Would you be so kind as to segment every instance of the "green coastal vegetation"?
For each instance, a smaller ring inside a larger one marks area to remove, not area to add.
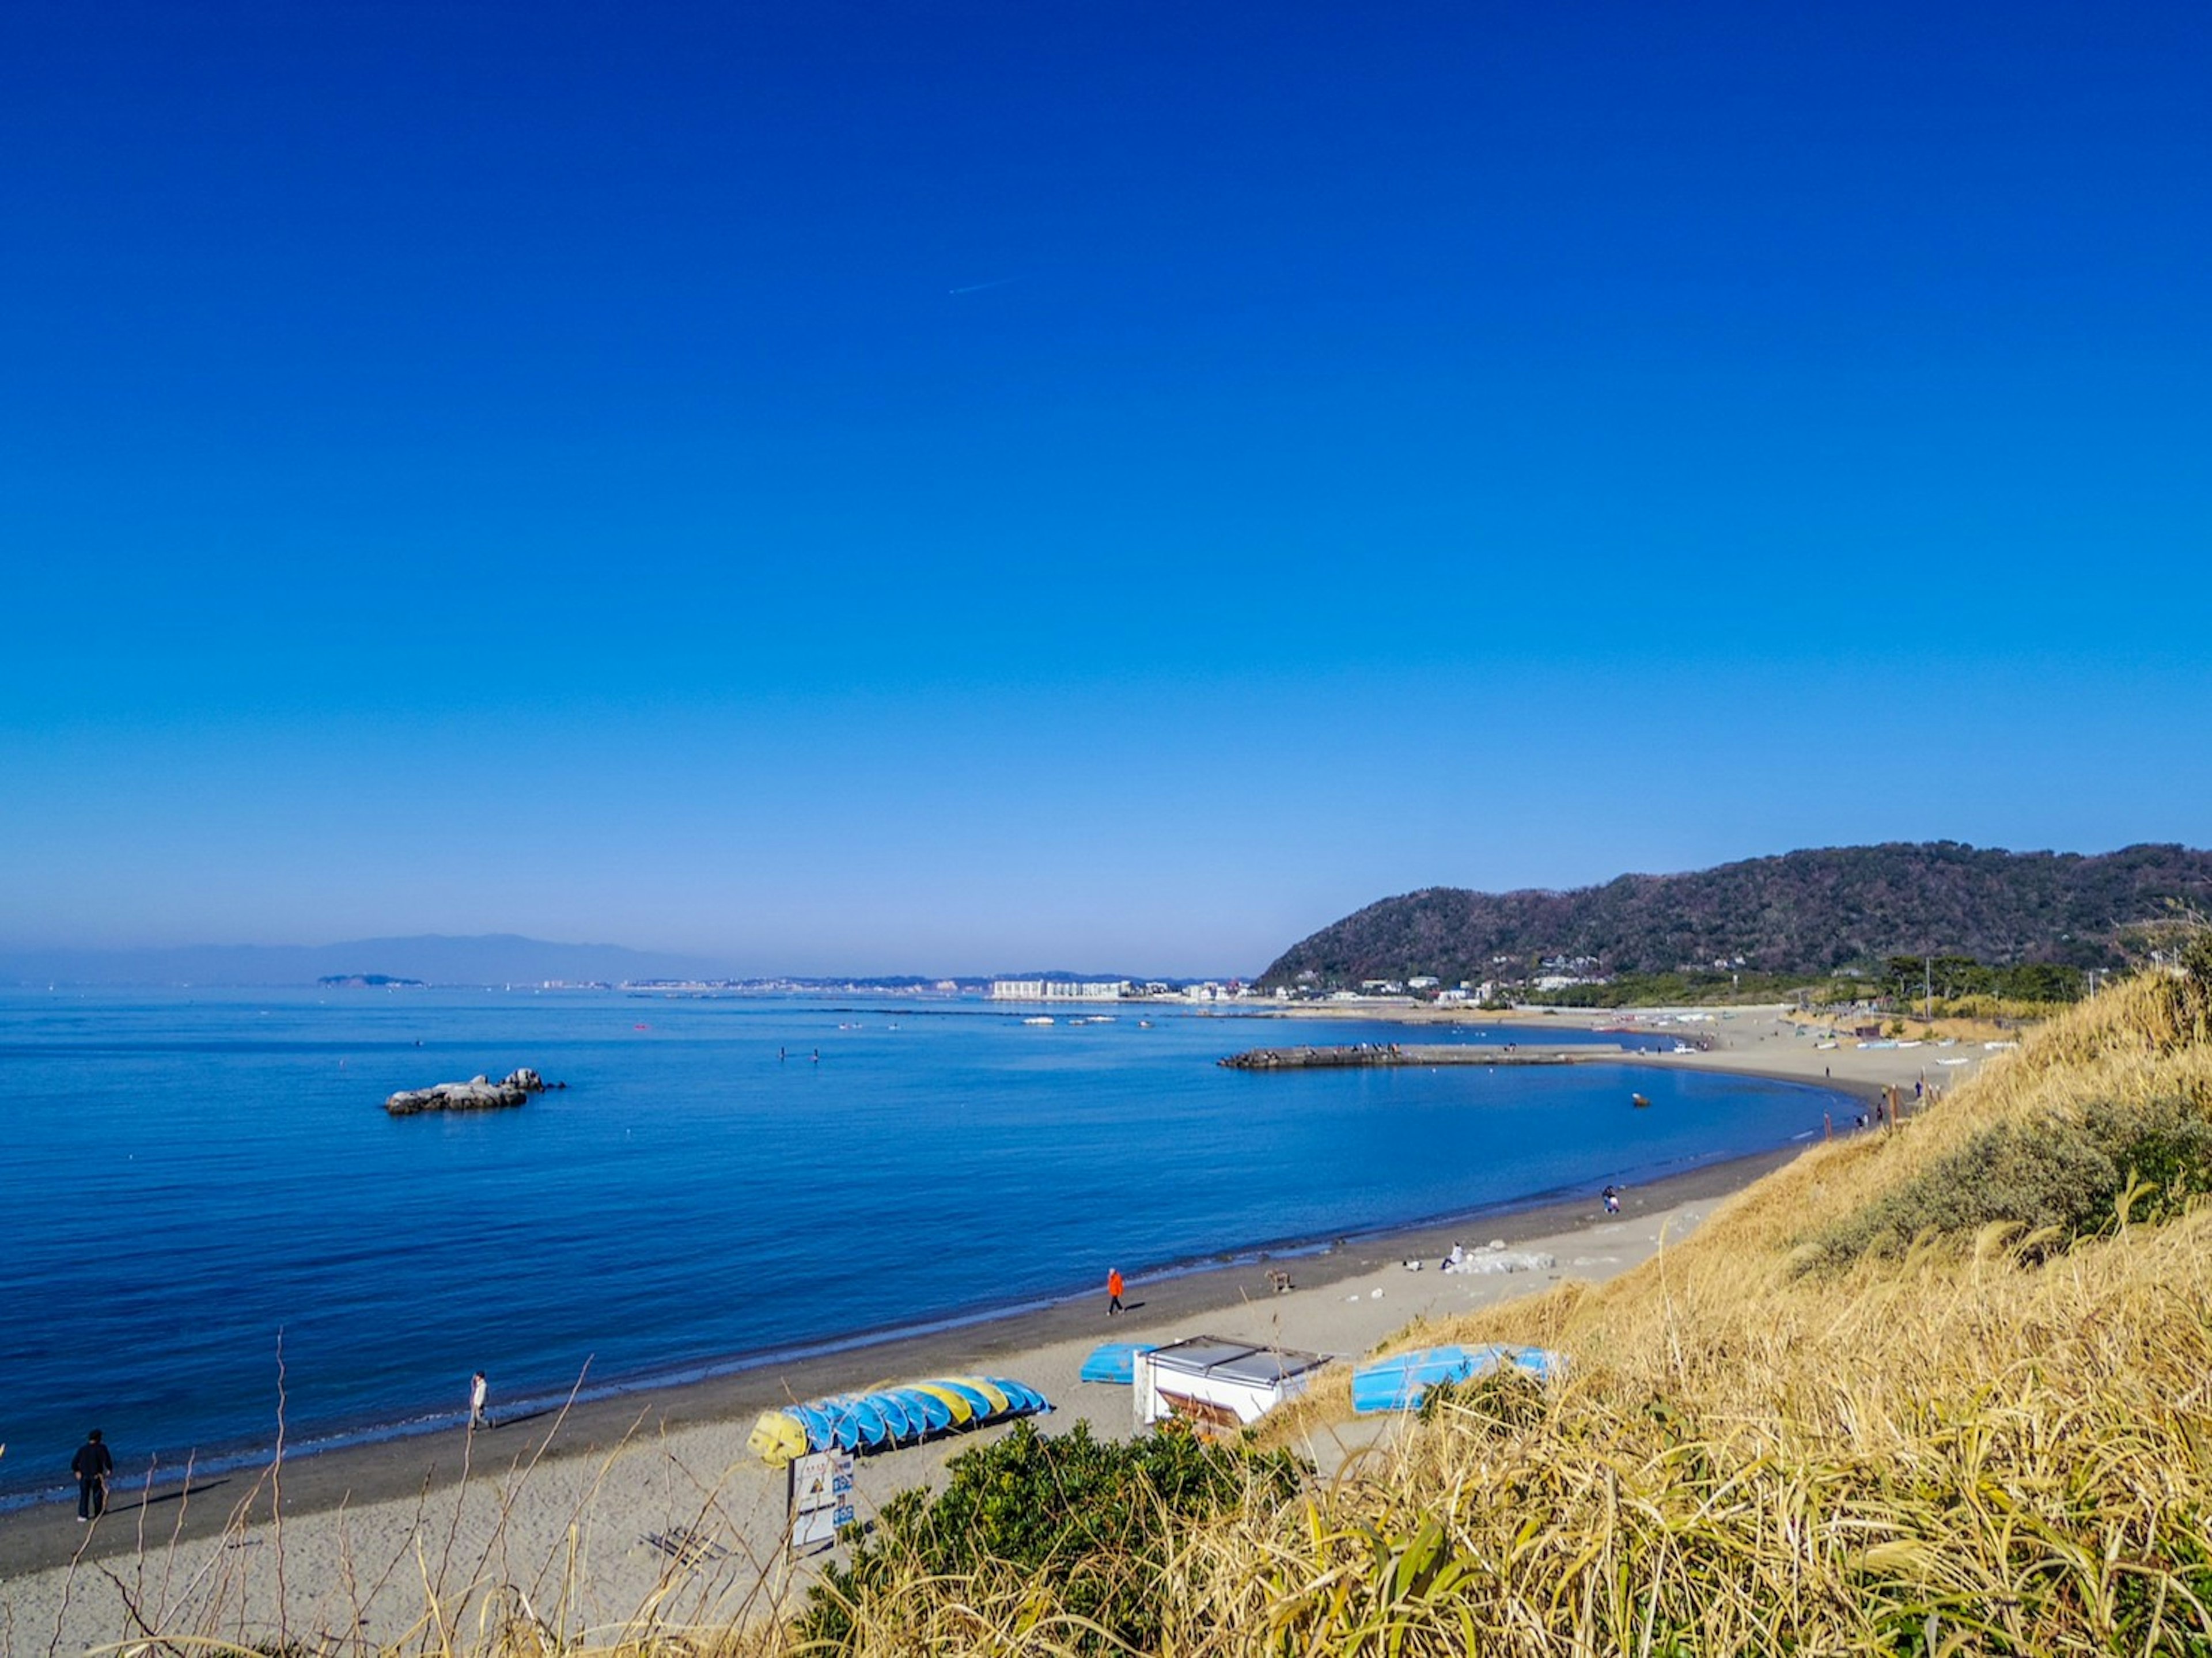
[[[1872,1000],[1941,1017],[1984,1017],[1999,1010],[2023,1017],[2041,1017],[2081,999],[2094,981],[2090,972],[2045,961],[1991,965],[1955,954],[1932,957],[1892,957],[1877,970],[1846,976],[1809,977],[1803,974],[1685,969],[1668,973],[1623,973],[1592,981],[1547,987],[1540,998],[1546,1005],[1564,1007],[1616,1008],[1725,1003],[1762,1004],[1800,1000],[1814,1006],[1838,1007]]]
[[[1869,1001],[2005,1004],[2044,1010],[2078,999],[2100,975],[2166,959],[2177,938],[2212,908],[2212,853],[2151,844],[2095,856],[2005,851],[1937,842],[1807,850],[1678,875],[1625,875],[1603,885],[1562,892],[1528,890],[1495,894],[1437,887],[1381,901],[1328,926],[1286,950],[1260,977],[1261,987],[1313,995],[1375,985],[1489,987],[1496,999],[1598,1007],[1802,999],[1832,1005]]]

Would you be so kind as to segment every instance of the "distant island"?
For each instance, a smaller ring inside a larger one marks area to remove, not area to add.
[[[374,962],[387,981],[416,981],[427,987],[538,987],[613,984],[647,978],[719,975],[731,969],[714,960],[608,944],[559,943],[506,933],[459,937],[436,935],[356,938],[320,944],[216,944],[88,949],[0,947],[0,984],[152,985],[206,987],[306,987],[359,980],[362,964]]]
[[[361,938],[317,945],[225,944],[118,948],[0,948],[0,985],[374,987],[490,987],[514,990],[625,990],[640,994],[732,993],[983,995],[998,978],[1060,981],[1127,978],[1165,987],[1200,982],[1185,978],[1145,978],[1122,971],[848,975],[744,975],[721,961],[609,944],[558,943],[507,933],[464,937],[434,935]],[[362,972],[362,963],[378,962],[378,973]]]
[[[2212,853],[2172,845],[2140,845],[2102,855],[2004,851],[1945,841],[1804,850],[1676,875],[1626,874],[1598,887],[1492,894],[1441,886],[1382,900],[1322,928],[1285,951],[1261,976],[1261,987],[1299,995],[1364,990],[1441,993],[1603,1005],[1681,997],[1712,989],[1771,992],[1817,979],[1943,994],[1992,994],[2044,1001],[2072,1000],[2094,975],[2151,958],[2176,925],[2212,911]]]

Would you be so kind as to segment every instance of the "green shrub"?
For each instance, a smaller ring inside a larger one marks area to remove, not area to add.
[[[2010,1223],[2030,1238],[2026,1252],[2033,1259],[2063,1249],[2081,1236],[2109,1234],[2120,1225],[2124,1195],[2129,1222],[2155,1224],[2179,1213],[2190,1199],[2212,1193],[2212,1122],[2181,1101],[2166,1100],[2139,1107],[2095,1105],[2075,1118],[2051,1118],[2034,1125],[1999,1124],[1812,1240],[1803,1260],[1808,1266],[1839,1267],[1868,1254],[1898,1256],[1923,1233],[1951,1239],[1970,1237],[1995,1223]]]
[[[1100,1442],[1081,1421],[1066,1435],[1047,1438],[1025,1421],[997,1442],[963,1453],[950,1463],[951,1484],[934,1499],[921,1489],[902,1491],[884,1505],[874,1535],[855,1549],[849,1567],[827,1566],[799,1622],[802,1637],[842,1651],[855,1649],[877,1597],[893,1593],[910,1574],[975,1578],[996,1587],[1016,1582],[1050,1588],[1061,1609],[1110,1631],[1111,1640],[1145,1650],[1158,1644],[1166,1540],[1181,1526],[1254,1499],[1285,1497],[1297,1489],[1303,1469],[1291,1455],[1214,1445],[1172,1427],[1129,1442]],[[1081,1650],[1102,1649],[1112,1643],[1089,1630],[1078,1630],[1075,1643]]]

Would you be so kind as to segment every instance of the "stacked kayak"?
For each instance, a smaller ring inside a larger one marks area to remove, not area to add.
[[[838,1449],[855,1451],[895,1448],[940,1435],[1051,1410],[1050,1403],[1036,1390],[1008,1378],[963,1376],[915,1382],[860,1394],[835,1395],[762,1413],[748,1440],[748,1447],[774,1467],[809,1452]]]
[[[1134,1357],[1137,1353],[1156,1351],[1156,1345],[1138,1343],[1107,1343],[1097,1347],[1089,1355],[1080,1370],[1079,1379],[1084,1382],[1127,1385],[1133,1384]]]
[[[1352,1389],[1354,1411],[1362,1414],[1417,1408],[1431,1388],[1466,1381],[1509,1365],[1539,1381],[1547,1380],[1564,1363],[1559,1356],[1539,1348],[1492,1345],[1470,1346],[1443,1346],[1400,1353],[1354,1368]]]

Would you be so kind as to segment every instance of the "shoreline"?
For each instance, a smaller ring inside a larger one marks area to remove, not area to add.
[[[283,1457],[281,1466],[283,1518],[289,1521],[331,1510],[447,1495],[456,1485],[504,1479],[527,1463],[603,1457],[623,1445],[703,1426],[747,1427],[758,1412],[790,1402],[903,1377],[1008,1368],[1019,1356],[1068,1342],[1156,1336],[1191,1321],[1275,1304],[1266,1278],[1269,1265],[1288,1265],[1304,1298],[1408,1259],[1438,1260],[1456,1242],[1552,1241],[1729,1195],[1795,1158],[1810,1141],[1695,1166],[1623,1188],[1624,1214],[1607,1217],[1591,1195],[1550,1195],[1325,1241],[1246,1250],[1229,1262],[1166,1268],[1130,1279],[1126,1313],[1108,1326],[1094,1295],[976,1317],[973,1321],[850,1344],[671,1384],[646,1384],[587,1400],[501,1414],[495,1399],[491,1427],[469,1436],[456,1426]],[[210,1474],[161,1468],[152,1481],[119,1463],[104,1522],[88,1533],[78,1529],[60,1496],[0,1513],[0,1583],[66,1564],[136,1552],[143,1521],[148,1548],[216,1536],[232,1527],[270,1521],[269,1456]],[[1055,1399],[1056,1416],[1072,1420],[1085,1400]],[[1508,1279],[1515,1294],[1535,1290],[1543,1278]],[[953,1455],[979,1436],[931,1447]]]
[[[494,1426],[469,1439],[457,1426],[386,1436],[285,1458],[281,1467],[285,1520],[409,1499],[419,1504],[466,1485],[493,1485],[540,1460],[572,1466],[624,1446],[708,1428],[744,1428],[758,1412],[793,1400],[919,1375],[1006,1368],[1021,1355],[1104,1337],[1109,1330],[1091,1295],[993,1311],[905,1333],[878,1330],[754,1362],[730,1361],[696,1378],[658,1383],[649,1377],[563,1408],[557,1404],[503,1417],[494,1400]],[[1411,1258],[1435,1259],[1455,1242],[1574,1237],[1613,1220],[1595,1207],[1594,1195],[1553,1193],[1330,1240],[1284,1241],[1154,1268],[1132,1279],[1128,1316],[1114,1321],[1111,1333],[1140,1336],[1205,1316],[1228,1319],[1282,1305],[1267,1291],[1267,1263],[1287,1263],[1304,1295]],[[120,1467],[106,1523],[85,1533],[64,1516],[65,1502],[47,1497],[0,1513],[0,1583],[58,1566],[135,1552],[143,1524],[149,1549],[269,1521],[269,1458],[240,1454],[240,1466],[185,1480],[185,1470],[162,1470],[150,1485]],[[1869,1102],[1912,1073],[1913,1054],[1895,1050],[1825,1050],[1784,1039],[1780,1021],[1740,1014],[1741,1029],[1714,1029],[1712,1048],[1688,1054],[1607,1054],[1608,1061],[1731,1073],[1818,1088]],[[1630,1217],[1678,1209],[1736,1192],[1816,1142],[1810,1135],[1765,1151],[1653,1175],[1625,1191]],[[1506,1283],[1499,1295],[1534,1292],[1544,1280]],[[1068,1418],[1084,1401],[1054,1400]]]
[[[540,1422],[565,1409],[571,1418],[649,1415],[651,1399],[743,1388],[750,1398],[762,1376],[817,1376],[833,1365],[850,1375],[869,1354],[959,1349],[963,1339],[1031,1321],[1051,1321],[1092,1304],[1097,1297],[1086,1287],[957,1311],[914,1322],[867,1326],[754,1353],[715,1355],[607,1382],[580,1376],[570,1391],[512,1400],[491,1412],[496,1424]],[[1280,1236],[1139,1266],[1127,1276],[1135,1289],[1161,1290],[1179,1281],[1218,1279],[1287,1264],[1314,1271],[1336,1256],[1393,1248],[1418,1257],[1433,1240],[1462,1237],[1478,1230],[1518,1242],[1528,1236],[1523,1218],[1533,1218],[1549,1230],[1570,1230],[1559,1218],[1590,1196],[1573,1187],[1551,1188],[1465,1208],[1354,1227],[1337,1233]],[[440,1446],[459,1431],[462,1412],[358,1425],[338,1425],[287,1445],[283,1461],[288,1489],[329,1460],[406,1459],[411,1448]],[[1618,1182],[1625,1192],[1673,1192],[1680,1183],[1690,1201],[1711,1195],[1708,1173],[1793,1157],[1812,1141],[1809,1133],[1759,1151],[1697,1161],[1632,1166],[1598,1173],[1590,1182]],[[192,1490],[238,1487],[260,1479],[274,1461],[274,1433],[268,1439],[219,1448],[190,1463]],[[75,1487],[64,1480],[46,1489],[0,1493],[0,1579],[7,1575],[9,1533],[19,1520],[75,1501]],[[143,1490],[159,1505],[186,1483],[185,1463],[161,1464],[149,1488],[144,1463],[134,1472],[118,1464],[116,1491],[133,1479],[132,1503]],[[1731,1072],[1872,1099],[1878,1089],[1768,1070]],[[1589,1058],[1606,1064],[1677,1056],[1607,1050]],[[799,1399],[844,1389],[834,1382],[790,1395]],[[754,1412],[787,1398],[779,1394],[746,1409]],[[938,1362],[939,1370],[961,1368],[957,1359]]]

